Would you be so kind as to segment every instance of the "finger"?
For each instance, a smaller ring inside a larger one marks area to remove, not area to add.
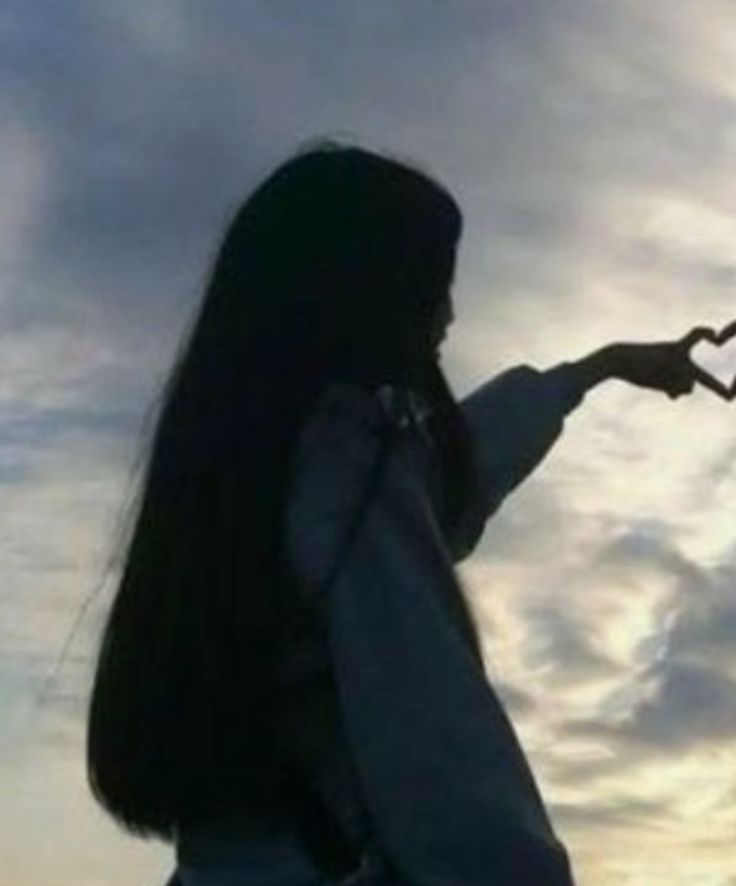
[[[709,389],[722,398],[728,400],[732,399],[734,394],[733,390],[727,387],[696,364],[692,362],[690,370],[693,379],[700,384]]]
[[[718,343],[722,343],[732,337],[736,332],[736,319],[721,329],[718,334]]]
[[[707,339],[716,344],[720,343],[720,339],[719,334],[711,327],[703,326],[699,326],[692,329],[681,338],[675,342],[677,347],[686,351],[689,351],[695,343],[703,339]]]
[[[668,380],[668,383],[665,389],[669,396],[674,399],[685,394],[691,393],[695,383],[695,379],[690,371],[680,369],[680,371],[671,374]]]
[[[687,386],[679,385],[681,386],[671,386],[668,390],[667,388],[667,393],[670,398],[675,399],[691,392],[693,387],[689,385]]]

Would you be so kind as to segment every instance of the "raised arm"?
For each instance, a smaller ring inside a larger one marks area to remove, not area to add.
[[[507,495],[527,477],[542,461],[562,432],[565,418],[581,401],[586,391],[606,377],[608,369],[602,350],[577,361],[564,362],[543,371],[526,364],[515,366],[486,381],[459,402],[471,433],[478,472],[477,495],[474,506],[466,521],[465,530],[455,541],[452,553],[456,561],[468,555],[475,547],[489,517],[496,512]]]
[[[481,536],[487,520],[500,506],[506,496],[538,466],[562,432],[565,418],[582,400],[586,392],[602,381],[614,379],[665,393],[672,399],[691,392],[697,382],[726,401],[736,398],[736,380],[730,389],[692,361],[689,350],[702,339],[719,344],[736,334],[736,321],[717,334],[711,327],[696,326],[679,339],[649,342],[612,342],[577,360],[562,362],[544,371],[524,364],[509,369],[485,382],[459,402],[471,431],[478,468],[478,494],[461,533],[453,540],[452,557],[456,562],[471,553]]]

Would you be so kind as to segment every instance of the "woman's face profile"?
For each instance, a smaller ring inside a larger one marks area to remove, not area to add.
[[[443,297],[438,300],[432,319],[429,332],[431,349],[435,353],[446,336],[448,327],[454,320],[454,310],[451,291],[455,268],[456,252],[455,245],[442,256],[440,274],[440,284],[443,288]]]
[[[454,320],[454,313],[452,300],[449,291],[447,297],[441,300],[436,307],[430,332],[430,343],[433,351],[437,351],[441,343],[446,336],[448,327]]]

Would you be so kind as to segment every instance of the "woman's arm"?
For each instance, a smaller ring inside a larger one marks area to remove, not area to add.
[[[476,495],[460,532],[451,540],[452,556],[456,562],[469,555],[477,544],[489,517],[498,510],[506,496],[528,476],[542,461],[562,432],[565,417],[578,406],[587,391],[605,377],[602,357],[592,355],[581,362],[564,362],[545,370],[524,364],[510,368],[485,382],[458,402],[469,428],[477,470]]]
[[[690,351],[696,343],[704,339],[719,346],[734,333],[730,326],[719,333],[709,327],[695,327],[679,339],[652,342],[612,343],[580,360],[575,364],[583,384],[589,387],[606,378],[616,378],[641,387],[657,390],[668,394],[672,399],[692,391],[696,382],[707,388],[725,400],[732,400],[735,392],[691,360]]]
[[[471,432],[478,470],[477,496],[462,529],[452,541],[452,556],[456,562],[468,556],[477,545],[489,517],[498,510],[505,497],[539,465],[562,433],[565,418],[593,387],[609,379],[618,379],[639,386],[664,391],[672,398],[691,392],[696,381],[728,401],[736,395],[736,384],[732,391],[691,361],[689,351],[701,338],[720,344],[721,339],[710,327],[696,327],[680,339],[665,342],[635,343],[614,342],[597,349],[577,360],[562,362],[544,371],[525,364],[513,367],[486,381],[459,402]]]

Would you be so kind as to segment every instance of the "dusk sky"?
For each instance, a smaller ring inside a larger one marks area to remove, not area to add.
[[[148,410],[164,380],[230,214],[261,178],[309,138],[337,136],[415,163],[447,185],[463,208],[465,222],[453,292],[456,319],[443,348],[443,363],[458,398],[487,378],[522,362],[543,369],[613,342],[678,339],[696,324],[719,328],[736,317],[736,7],[731,0],[312,0],[124,0],[5,0],[0,11],[0,479],[0,796],[0,886],[132,886],[163,883],[173,865],[173,847],[127,836],[95,805],[84,780],[84,714],[94,648],[115,582],[100,586]],[[579,886],[735,886],[736,876],[736,407],[701,387],[678,399],[613,380],[596,387],[566,419],[564,432],[540,466],[490,520],[475,554],[458,567],[482,629],[488,676],[506,702],[561,837],[568,847]],[[46,680],[81,609],[82,614],[63,665]]]

